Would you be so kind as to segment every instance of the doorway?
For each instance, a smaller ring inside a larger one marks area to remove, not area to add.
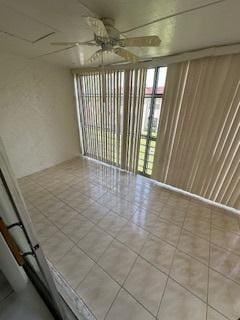
[[[73,319],[72,314],[68,313],[68,307],[63,300],[58,292],[51,272],[44,254],[33,229],[29,215],[17,183],[8,160],[7,155],[2,142],[0,138],[0,243],[1,247],[0,254],[0,259],[1,269],[13,289],[17,292],[23,291],[28,283],[33,284],[55,319],[59,320],[68,319]]]

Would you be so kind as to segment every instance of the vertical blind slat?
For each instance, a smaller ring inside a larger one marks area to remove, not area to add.
[[[169,66],[165,90],[165,95],[162,104],[154,164],[152,177],[155,179],[209,199],[239,209],[240,201],[240,191],[239,187],[240,171],[240,88],[240,55],[228,55],[224,56],[206,58],[190,61],[186,63],[180,63]]]
[[[80,114],[83,114],[81,119],[84,133],[83,143],[85,150],[85,154],[102,161],[119,166],[130,171],[136,172],[137,168],[142,116],[143,110],[144,94],[146,75],[146,69],[135,69],[126,71],[106,71],[87,73],[80,75],[78,80],[81,85],[81,90],[79,90],[78,95],[82,100]]]

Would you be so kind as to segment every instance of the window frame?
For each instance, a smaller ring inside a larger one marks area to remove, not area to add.
[[[151,141],[154,141],[156,144],[157,138],[157,134],[156,137],[152,136],[152,127],[154,116],[156,101],[158,98],[163,99],[164,93],[157,93],[158,78],[161,67],[162,68],[167,67],[165,66],[158,66],[154,68],[148,68],[150,69],[154,69],[153,89],[150,95],[145,93],[144,97],[144,101],[146,98],[150,98],[150,106],[148,119],[148,123],[147,134],[145,135],[141,133],[141,134],[140,142],[142,138],[146,140],[146,144],[144,156],[144,159],[140,158],[140,151],[139,154],[139,160],[143,160],[144,164],[143,165],[143,169],[142,171],[138,170],[138,173],[142,175],[147,177],[151,177],[151,174],[147,173],[148,168],[150,151],[151,145]]]

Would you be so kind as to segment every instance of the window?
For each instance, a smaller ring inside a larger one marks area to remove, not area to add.
[[[146,82],[144,102],[143,118],[142,121],[141,136],[139,153],[138,170],[139,173],[147,176],[151,176],[154,158],[156,143],[161,107],[165,84],[167,69],[167,67],[158,67],[156,68],[148,69],[147,73]]]
[[[97,73],[93,73],[81,76],[78,81],[80,96],[80,115],[83,145],[83,151],[84,155],[115,165],[119,166],[120,160],[121,138],[121,127],[123,103],[123,94],[124,72],[117,71],[115,72]]]
[[[140,139],[142,120],[142,114],[145,91],[147,68],[135,68],[124,70],[106,70],[98,72],[88,72],[75,76],[75,86],[79,129],[81,144],[81,149],[83,154],[96,159],[122,168],[132,172],[137,172],[138,164],[139,143]]]

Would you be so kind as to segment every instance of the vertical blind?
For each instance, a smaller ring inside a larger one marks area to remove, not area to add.
[[[82,143],[82,153],[91,157],[122,168],[131,171],[136,171],[137,165],[139,142],[140,144],[140,131],[142,116],[144,94],[146,71],[145,69],[124,70],[126,71],[111,70],[107,70],[96,72],[83,73],[75,76],[75,87],[81,139]]]
[[[164,183],[169,184],[220,203],[239,209],[240,205],[240,85],[240,55],[228,55],[230,56],[213,57],[175,64],[169,66],[164,99],[162,104],[154,164],[152,177]]]
[[[138,163],[141,131],[142,120],[144,99],[146,76],[146,70],[144,69],[125,71],[125,90],[124,99],[123,122],[123,130],[121,167],[124,169],[135,173],[138,167]]]
[[[123,103],[123,93],[124,73],[120,71],[115,71],[113,72],[99,72],[82,74],[77,79],[77,85],[79,102],[80,132],[81,130],[83,153],[86,155],[111,164],[120,165],[120,149],[121,127],[121,115]]]

